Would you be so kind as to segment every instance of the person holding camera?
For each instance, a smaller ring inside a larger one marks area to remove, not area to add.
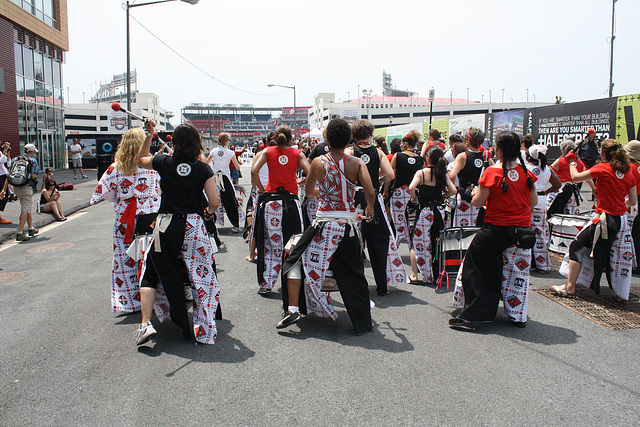
[[[9,198],[8,193],[8,181],[7,179],[8,171],[7,167],[10,156],[10,152],[11,148],[9,143],[5,143],[1,145],[0,154],[0,212],[4,212],[4,210]],[[12,224],[12,221],[4,218],[3,219],[0,213],[0,224]]]
[[[56,185],[56,181],[53,179],[45,179],[44,187],[41,192],[40,205],[40,212],[50,212],[54,214],[58,221],[66,221],[67,219],[64,215],[62,205],[60,201],[60,193]]]

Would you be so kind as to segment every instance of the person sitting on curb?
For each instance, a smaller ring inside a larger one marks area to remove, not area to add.
[[[54,214],[58,221],[66,221],[67,219],[64,215],[62,205],[60,201],[60,193],[57,187],[54,179],[45,178],[44,187],[41,191],[40,206],[40,212],[50,212]]]

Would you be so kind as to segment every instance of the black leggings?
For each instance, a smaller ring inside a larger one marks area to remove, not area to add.
[[[184,240],[186,221],[186,215],[173,215],[171,222],[165,232],[157,234],[161,245],[161,252],[156,252],[153,246],[149,249],[145,272],[140,286],[156,288],[159,281],[161,281],[170,306],[171,319],[183,329],[183,335],[186,339],[191,337],[191,328],[185,303],[184,284],[184,279],[180,257]]]
[[[239,227],[239,220],[238,201],[235,194],[235,190],[233,185],[229,178],[225,175],[223,175],[223,179],[224,189],[220,191],[220,198],[224,207],[227,216],[233,227]]]
[[[503,251],[515,243],[515,235],[511,226],[497,226],[485,223],[475,236],[465,256],[462,271],[462,281],[465,297],[465,307],[457,316],[462,319],[472,321],[491,321],[495,320],[501,295],[502,283]]]

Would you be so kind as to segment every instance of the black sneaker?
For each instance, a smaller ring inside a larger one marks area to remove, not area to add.
[[[21,232],[16,235],[16,241],[27,241],[31,238],[30,237],[28,234]]]
[[[301,314],[298,312],[293,312],[287,311],[283,316],[282,320],[277,324],[276,328],[281,329],[289,326],[296,322],[301,318]]]
[[[271,291],[272,290],[267,287],[260,287],[257,293],[261,295],[268,295]]]
[[[449,319],[449,326],[454,329],[473,331],[475,330],[475,328],[471,322],[463,319],[457,318],[453,318]]]

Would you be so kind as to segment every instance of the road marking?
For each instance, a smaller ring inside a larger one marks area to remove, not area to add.
[[[57,221],[53,223],[47,225],[41,228],[38,235],[45,233],[52,230],[61,225],[66,224],[70,221],[72,221],[88,213],[88,212],[84,210],[73,214],[67,217],[67,221]],[[0,245],[0,252],[4,251],[17,245],[18,244],[23,243],[15,240],[13,240]]]

